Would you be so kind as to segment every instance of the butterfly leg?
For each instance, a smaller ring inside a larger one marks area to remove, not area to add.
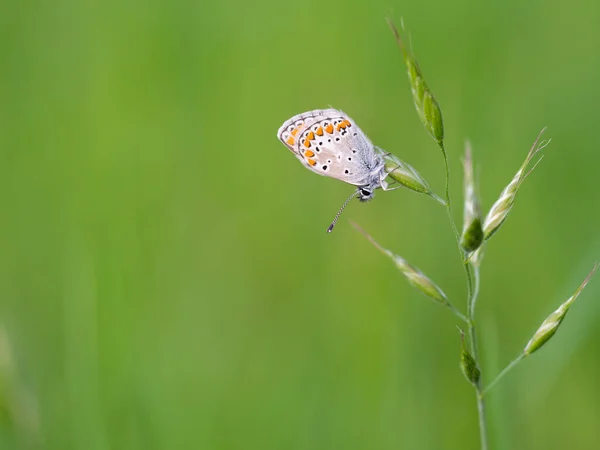
[[[392,191],[403,187],[403,185],[399,185],[394,187],[389,187],[386,182],[384,186],[382,183],[382,190],[387,191]]]
[[[380,172],[380,182],[382,182],[393,172],[401,167],[401,165],[397,165],[397,166],[390,170],[391,171],[384,171],[386,170],[382,171],[386,173],[385,174],[382,178],[382,174]]]
[[[384,158],[389,156],[393,154],[391,152],[387,152],[379,147],[375,146],[376,149],[380,155],[380,156]]]
[[[400,184],[399,186],[391,187],[388,184],[385,180],[388,176],[389,174],[401,166],[398,166],[391,171],[389,172],[385,172],[385,175],[382,174],[384,173],[380,173],[380,185],[383,191],[392,191],[402,187],[404,187]]]

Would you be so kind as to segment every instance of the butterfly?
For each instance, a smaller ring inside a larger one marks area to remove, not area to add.
[[[352,198],[356,196],[363,202],[373,198],[375,189],[390,190],[385,179],[387,175],[385,168],[384,152],[373,144],[351,118],[341,111],[334,109],[310,111],[296,115],[285,122],[279,129],[277,134],[279,139],[302,163],[305,167],[317,174],[334,178],[356,186],[357,190],[342,206],[327,232],[331,232],[343,210]]]

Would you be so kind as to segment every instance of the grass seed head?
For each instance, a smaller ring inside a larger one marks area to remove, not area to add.
[[[425,194],[431,197],[445,205],[445,201],[435,194],[430,188],[426,181],[414,167],[395,156],[389,153],[383,153],[383,157],[385,161],[385,169],[388,177],[405,187],[416,192]]]
[[[379,244],[357,224],[353,223],[351,224],[362,234],[380,251],[394,261],[395,265],[405,277],[411,285],[435,301],[447,307],[452,307],[445,293],[429,278],[425,274],[415,267],[411,265],[403,258],[395,254],[389,250],[383,247]]]
[[[500,227],[504,222],[513,206],[518,191],[522,183],[535,168],[541,160],[543,156],[539,157],[532,167],[527,171],[528,167],[536,155],[548,145],[550,140],[539,141],[541,136],[545,130],[545,127],[537,137],[526,158],[519,170],[508,185],[502,192],[497,200],[488,213],[484,222],[483,227],[484,240],[489,239]]]
[[[569,309],[591,278],[600,264],[596,263],[591,271],[572,296],[568,299],[555,311],[544,320],[524,349],[524,353],[526,356],[531,354],[543,346],[546,342],[550,340],[555,333],[565,317]]]
[[[404,61],[407,67],[408,76],[413,96],[414,103],[419,116],[426,129],[436,142],[441,146],[444,138],[444,130],[441,110],[435,98],[429,88],[415,59],[405,46],[396,27],[390,19],[387,19],[388,24],[393,33],[397,43],[402,53]]]
[[[463,226],[463,230],[460,243],[464,251],[469,253],[478,249],[483,241],[483,233],[480,206],[476,192],[473,170],[473,165],[471,153],[471,147],[469,142],[467,142],[465,151],[464,168],[464,203]]]
[[[460,365],[461,371],[467,380],[469,382],[474,385],[477,385],[480,379],[481,372],[480,371],[475,360],[469,351],[465,342],[464,331],[459,328],[459,331],[461,335],[461,346]]]
[[[397,267],[406,278],[411,285],[429,297],[443,305],[448,306],[449,304],[446,294],[429,278],[417,268],[411,265],[403,258],[397,255],[390,253],[389,255],[394,261]]]

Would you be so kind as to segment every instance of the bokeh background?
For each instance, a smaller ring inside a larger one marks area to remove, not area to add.
[[[479,448],[474,393],[458,369],[459,337],[454,316],[411,289],[393,266],[347,223],[349,218],[432,277],[456,304],[464,309],[465,281],[444,209],[432,200],[405,190],[381,193],[369,204],[352,203],[331,236],[324,230],[353,187],[309,173],[275,138],[279,125],[294,114],[331,105],[347,112],[376,144],[415,165],[439,194],[444,188],[442,157],[415,114],[401,56],[384,19],[403,17],[412,38],[414,52],[443,110],[457,221],[461,222],[461,159],[466,137],[473,145],[485,211],[518,169],[540,128],[548,126],[547,156],[519,193],[514,211],[486,248],[478,310],[484,377],[488,381],[517,354],[543,319],[569,296],[600,256],[599,143],[600,3],[596,1],[368,1],[325,2],[153,1],[3,1],[0,10],[0,449],[290,449],[307,450]],[[488,397],[490,438],[494,449],[596,449],[600,438],[600,279],[592,280],[549,345],[517,367]]]

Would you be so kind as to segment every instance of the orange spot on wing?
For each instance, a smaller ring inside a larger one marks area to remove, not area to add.
[[[346,129],[347,126],[350,125],[350,122],[349,122],[345,119],[339,123],[336,128],[337,128],[337,131],[340,131],[342,129]]]
[[[305,140],[303,145],[307,148],[310,148],[310,144],[311,145],[309,140]]]
[[[292,144],[293,146],[295,141],[293,137],[289,137],[286,142],[291,146]]]
[[[346,126],[350,127],[351,125],[351,123],[346,119],[345,118],[344,122]]]
[[[311,130],[307,135],[306,139],[307,138],[309,140],[314,140],[315,138],[315,136],[313,132]]]
[[[295,129],[291,131],[291,135],[295,137],[299,130],[299,128],[295,128]]]
[[[313,159],[307,159],[308,164],[312,166],[315,166],[316,165],[316,161]]]
[[[332,124],[328,124],[325,128],[325,130],[328,134],[332,134],[333,132],[333,126]]]
[[[315,153],[310,150],[306,150],[304,153],[305,156],[310,158],[311,157],[315,156]]]
[[[323,136],[323,128],[321,127],[319,127],[316,132],[317,135],[319,136]]]

